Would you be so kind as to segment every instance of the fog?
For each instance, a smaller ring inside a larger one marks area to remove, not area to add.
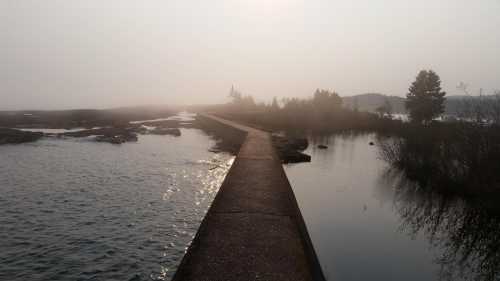
[[[487,91],[500,88],[500,0],[467,1],[463,0],[418,1],[396,0],[335,1],[267,0],[161,1],[101,0],[71,1],[1,0],[0,8],[0,109],[35,109],[98,108],[150,104],[225,103],[231,85],[259,100],[269,101],[273,96],[310,96],[317,87],[334,90],[344,96],[372,92],[403,96],[420,69],[433,69],[442,77],[444,89],[450,94],[457,93],[456,86],[461,80],[476,88],[482,87]]]

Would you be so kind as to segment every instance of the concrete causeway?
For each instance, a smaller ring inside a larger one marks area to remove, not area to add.
[[[193,241],[172,280],[226,281],[247,280],[325,280],[323,275],[291,187],[285,174],[280,161],[273,147],[270,134],[256,129],[210,115],[202,115],[201,117],[248,133],[235,160],[202,223]]]

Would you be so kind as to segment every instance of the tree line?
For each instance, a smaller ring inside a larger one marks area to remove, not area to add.
[[[241,111],[248,111],[256,113],[260,111],[278,111],[282,110],[288,117],[293,119],[294,114],[298,116],[297,118],[304,117],[308,111],[317,115],[316,121],[333,121],[327,119],[335,117],[339,118],[343,114],[348,114],[348,109],[342,107],[342,98],[334,91],[322,89],[317,89],[311,98],[283,98],[280,103],[275,96],[270,104],[262,103],[256,103],[253,97],[249,95],[244,95],[232,86],[229,95],[231,99],[229,107],[241,113]],[[445,97],[446,93],[441,90],[441,81],[438,75],[432,70],[422,70],[418,74],[414,82],[410,85],[405,105],[411,121],[420,124],[428,124],[443,114],[445,109]],[[386,101],[375,110],[379,118],[392,119],[392,106],[388,100],[384,100]],[[355,102],[350,111],[354,112],[359,112]],[[351,113],[349,117],[353,117]]]

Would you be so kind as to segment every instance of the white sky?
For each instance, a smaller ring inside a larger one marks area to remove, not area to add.
[[[258,100],[269,100],[274,96],[310,96],[316,88],[332,89],[344,96],[372,92],[404,96],[409,85],[420,69],[433,69],[440,75],[445,89],[451,94],[456,94],[456,85],[461,81],[489,90],[500,88],[500,0],[412,0],[344,0],[182,0],[178,1],[158,0],[139,1],[125,0],[0,0],[0,109],[17,109],[96,108],[142,104],[174,103],[178,104],[224,102],[232,84],[245,93],[254,95]]]

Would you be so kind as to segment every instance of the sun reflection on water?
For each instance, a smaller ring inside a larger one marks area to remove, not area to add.
[[[228,158],[228,154],[215,154],[210,160],[200,160],[188,163],[203,168],[197,169],[184,169],[177,171],[167,168],[165,170],[170,173],[171,180],[168,186],[162,195],[162,200],[166,203],[182,200],[188,207],[178,209],[173,213],[179,218],[175,223],[171,224],[171,232],[176,242],[171,242],[163,248],[164,250],[163,256],[167,257],[174,251],[182,255],[186,253],[190,245],[196,234],[198,225],[193,226],[192,220],[196,220],[199,224],[207,212],[227,173],[234,161],[234,157]],[[162,266],[159,274],[151,279],[156,280],[167,280],[175,269]],[[194,192],[187,198],[183,188],[195,187]],[[186,217],[186,213],[196,213],[196,218],[191,215]]]

